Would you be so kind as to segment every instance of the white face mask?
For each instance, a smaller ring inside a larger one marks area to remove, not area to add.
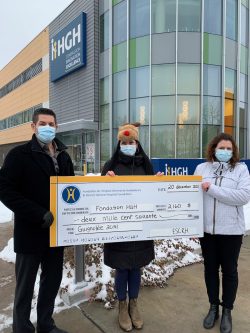
[[[48,143],[53,142],[51,141],[55,138],[56,128],[54,127],[52,127],[48,125],[44,126],[38,126],[36,135],[38,139],[42,142],[47,144]]]
[[[232,157],[232,150],[222,149],[218,149],[220,148],[216,149],[215,154],[216,157],[218,161],[223,162],[228,162]]]
[[[128,156],[134,156],[136,152],[136,145],[120,145],[120,149],[122,153]]]

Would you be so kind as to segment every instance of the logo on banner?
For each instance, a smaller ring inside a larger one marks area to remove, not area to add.
[[[79,200],[80,196],[80,190],[75,186],[66,186],[62,192],[62,197],[63,201],[69,204],[73,204],[77,202]]]
[[[181,175],[188,175],[189,173],[188,167],[187,166],[183,167],[185,166],[169,166],[166,162],[165,167],[165,175],[176,175],[174,176]]]

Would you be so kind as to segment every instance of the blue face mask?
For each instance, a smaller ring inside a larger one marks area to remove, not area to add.
[[[52,142],[52,141],[55,137],[56,128],[48,125],[44,126],[40,126],[38,127],[36,135],[39,141],[40,140],[42,142],[47,144],[48,143]]]
[[[216,149],[215,155],[218,161],[223,162],[228,162],[232,157],[232,150],[222,149]]]
[[[134,156],[136,151],[136,147],[137,149],[136,145],[120,145],[120,149],[123,154],[130,156]]]

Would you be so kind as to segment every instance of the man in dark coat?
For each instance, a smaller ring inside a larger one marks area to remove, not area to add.
[[[41,268],[40,284],[37,307],[37,333],[67,333],[56,326],[52,318],[54,303],[62,278],[63,258],[63,248],[49,248],[49,228],[53,222],[53,216],[50,210],[50,176],[67,176],[74,175],[73,165],[70,157],[66,151],[66,146],[61,143],[55,136],[57,126],[55,113],[51,109],[41,108],[35,111],[31,126],[34,133],[31,140],[27,143],[16,147],[9,152],[0,171],[0,200],[10,209],[14,212],[14,250],[16,254],[15,270],[16,274],[16,285],[13,315],[13,333],[32,333],[36,331],[30,320],[30,314],[36,276],[40,264]]]

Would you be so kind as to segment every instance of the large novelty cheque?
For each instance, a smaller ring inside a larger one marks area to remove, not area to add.
[[[77,176],[75,177],[51,177],[51,190],[50,207],[55,219],[50,229],[50,243],[52,247],[59,246],[130,241],[185,237],[203,237],[203,200],[200,176],[117,176],[113,177],[105,176],[88,177]]]

